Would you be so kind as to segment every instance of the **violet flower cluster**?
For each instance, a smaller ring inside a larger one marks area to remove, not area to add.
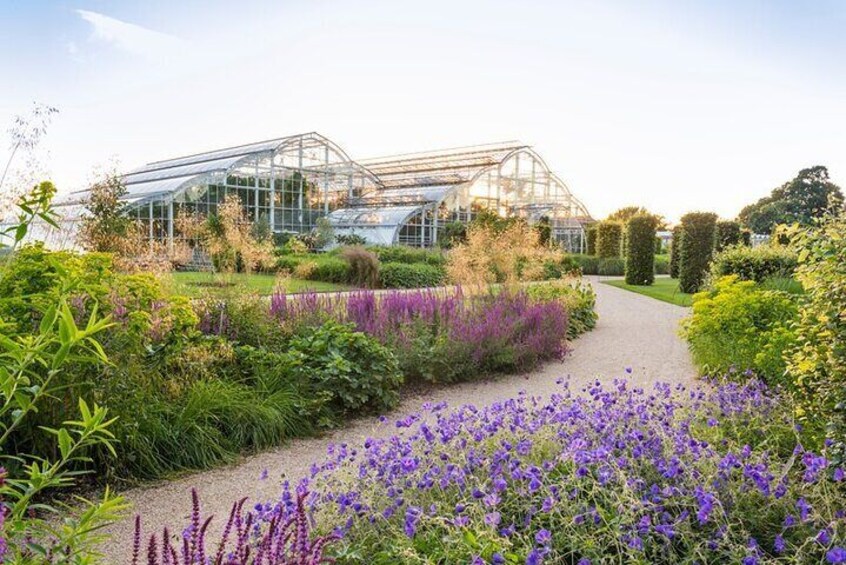
[[[824,455],[804,450],[792,418],[792,407],[757,381],[689,391],[661,383],[649,392],[618,381],[609,389],[597,382],[575,395],[564,381],[560,392],[545,400],[525,394],[481,408],[466,404],[448,412],[443,404],[426,406],[423,412],[394,421],[395,436],[367,438],[362,445],[333,445],[325,462],[313,465],[310,477],[297,485],[285,483],[279,501],[256,506],[258,524],[271,524],[297,511],[297,492],[310,491],[306,502],[321,531],[342,537],[333,547],[341,562],[393,563],[406,562],[478,563],[740,563],[793,562],[846,563],[844,471],[831,465]]]

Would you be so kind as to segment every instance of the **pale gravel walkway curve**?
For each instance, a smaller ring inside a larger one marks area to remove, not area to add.
[[[494,381],[468,383],[446,386],[427,392],[426,397],[407,398],[392,414],[390,422],[406,414],[418,411],[422,403],[446,401],[452,406],[470,403],[480,406],[511,397],[523,390],[535,395],[547,395],[558,388],[557,378],[569,376],[573,391],[596,378],[607,381],[619,376],[627,376],[634,385],[651,387],[653,382],[692,383],[696,373],[685,344],[678,336],[679,321],[686,315],[687,309],[600,283],[596,277],[588,277],[597,292],[598,325],[595,329],[572,343],[572,354],[562,362],[551,363],[530,374],[505,377]],[[235,465],[195,474],[150,487],[132,489],[122,494],[133,504],[133,515],[140,512],[148,534],[166,525],[178,533],[186,523],[190,508],[190,488],[197,487],[205,512],[215,514],[217,523],[224,522],[233,501],[246,496],[252,501],[268,501],[278,496],[281,476],[294,480],[307,474],[311,463],[322,459],[329,444],[343,442],[353,444],[362,442],[366,437],[396,433],[395,426],[380,424],[375,417],[351,421],[343,428],[321,437],[294,440],[280,447],[246,458]],[[108,529],[113,539],[104,546],[108,564],[127,563],[133,528],[133,518],[128,518]],[[268,471],[268,480],[258,480],[264,470]],[[631,376],[624,373],[627,366],[633,370]]]

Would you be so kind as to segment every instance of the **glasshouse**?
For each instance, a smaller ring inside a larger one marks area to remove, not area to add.
[[[318,133],[307,133],[150,163],[123,175],[127,208],[151,240],[174,241],[176,218],[185,213],[213,214],[226,194],[238,194],[251,220],[265,222],[277,233],[308,233],[316,227],[319,218],[326,217],[337,235],[359,235],[372,244],[430,247],[437,244],[439,235],[450,222],[469,222],[475,213],[485,208],[506,216],[522,216],[529,222],[549,221],[553,238],[569,251],[584,251],[584,226],[592,221],[585,207],[531,147],[517,142],[493,144],[354,161],[336,144]],[[81,211],[86,193],[80,192],[65,201],[63,212],[68,233]]]

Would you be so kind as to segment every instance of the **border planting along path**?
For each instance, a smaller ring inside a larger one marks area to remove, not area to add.
[[[512,397],[524,390],[532,394],[546,395],[558,389],[557,379],[570,376],[573,391],[598,378],[604,381],[625,376],[636,386],[651,387],[654,382],[691,383],[696,373],[685,344],[678,335],[679,322],[687,313],[687,309],[597,282],[596,277],[586,277],[596,290],[599,320],[596,328],[571,344],[572,352],[563,362],[551,363],[530,374],[508,376],[492,381],[483,381],[438,387],[421,396],[406,398],[383,425],[375,416],[349,422],[345,427],[322,437],[293,440],[278,448],[247,458],[235,465],[194,474],[158,485],[130,490],[123,494],[133,505],[132,515],[107,530],[114,537],[104,547],[107,563],[126,563],[131,549],[134,515],[140,513],[147,535],[165,525],[177,536],[188,522],[191,486],[198,489],[205,514],[215,514],[211,529],[222,526],[233,502],[243,497],[249,497],[251,502],[273,500],[279,493],[279,482],[284,478],[296,480],[308,474],[311,463],[323,459],[327,446],[333,443],[361,444],[366,437],[398,433],[392,422],[404,415],[418,411],[424,402],[446,402],[452,407],[468,404],[483,405]]]

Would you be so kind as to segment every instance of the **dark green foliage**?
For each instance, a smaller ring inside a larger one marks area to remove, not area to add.
[[[450,222],[443,226],[443,230],[439,237],[438,245],[445,249],[449,249],[458,244],[467,242],[467,225],[463,222],[455,222]]]
[[[755,203],[747,206],[741,210],[738,219],[754,233],[769,234],[776,225],[798,223],[803,226],[810,226],[815,219],[823,217],[829,211],[835,212],[842,211],[844,199],[840,188],[830,181],[828,170],[822,165],[801,170],[795,178],[773,190],[769,196],[762,198]]]
[[[693,294],[699,290],[706,276],[713,255],[717,215],[712,213],[694,212],[682,216],[681,223],[684,234],[679,256],[679,269],[680,291]]]
[[[679,267],[680,261],[679,261],[682,238],[683,238],[683,230],[681,225],[675,226],[672,231],[672,238],[670,244],[669,275],[674,279],[679,277]]]
[[[568,256],[575,266],[576,264],[584,275],[620,276],[624,275],[625,269],[625,262],[621,257],[601,258],[594,256],[577,254]]]
[[[382,263],[423,263],[436,266],[443,266],[446,261],[445,255],[441,252],[437,250],[431,250],[398,245],[396,246],[370,246],[366,249],[375,253]]]
[[[615,221],[602,221],[597,226],[597,240],[596,244],[598,257],[605,258],[619,257],[621,253],[622,239],[622,224]]]
[[[419,288],[440,286],[444,284],[445,275],[443,269],[426,263],[410,263],[392,262],[382,264],[380,271],[380,280],[382,288]]]
[[[352,280],[352,269],[349,262],[334,256],[323,256],[320,261],[315,261],[315,268],[308,274],[307,279],[311,280],[335,283],[346,284]]]
[[[291,340],[289,346],[297,355],[298,372],[309,379],[313,386],[329,393],[329,406],[339,415],[368,410],[382,410],[392,408],[398,400],[398,389],[402,381],[396,359],[390,351],[374,339],[354,330],[352,326],[330,321],[315,329],[309,329]]]
[[[573,275],[577,276],[582,274],[581,262],[574,255],[565,255],[559,260],[550,260],[545,262],[543,266],[544,272],[543,280],[559,279],[565,276]]]
[[[654,281],[655,269],[655,234],[657,221],[650,215],[636,215],[629,219],[627,226],[627,250],[625,268],[625,280],[627,284],[636,285],[650,285]]]
[[[538,241],[541,246],[548,246],[551,239],[551,226],[549,218],[550,217],[544,216],[533,226],[538,235]]]
[[[349,278],[348,282],[356,286],[366,288],[376,288],[379,283],[379,260],[375,254],[362,247],[348,247],[341,252],[341,256],[349,265]]]
[[[739,222],[730,220],[722,220],[717,222],[716,227],[716,232],[715,251],[719,252],[728,247],[742,243],[743,239],[741,226]]]
[[[346,246],[362,246],[366,245],[366,239],[360,235],[354,234],[339,234],[341,235],[336,235],[335,240],[339,245]]]
[[[655,255],[655,275],[668,275],[670,268],[669,257],[666,255]]]
[[[797,264],[797,254],[786,247],[780,246],[763,245],[753,248],[739,245],[728,248],[715,255],[711,267],[711,278],[716,279],[729,275],[736,275],[742,280],[752,280],[760,283],[770,278],[777,277],[787,278],[792,277]]]
[[[589,225],[586,229],[586,255],[596,255],[596,250],[597,232],[598,228],[596,223]]]
[[[660,236],[655,235],[654,242],[655,253],[656,255],[660,255],[662,253],[663,249],[663,241]]]

